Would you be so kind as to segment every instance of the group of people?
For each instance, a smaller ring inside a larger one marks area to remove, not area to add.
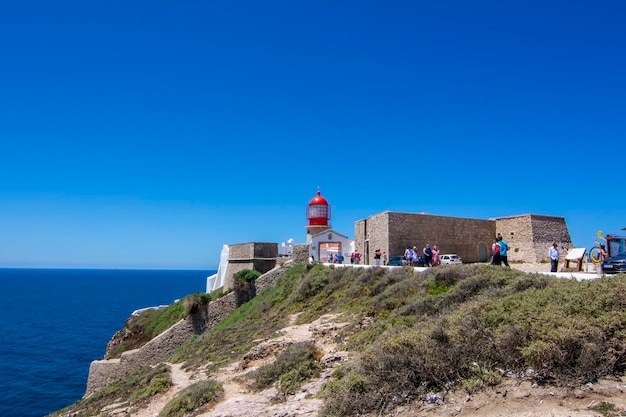
[[[416,246],[411,247],[409,245],[404,252],[403,259],[406,263],[406,265],[417,266],[420,264],[420,257],[423,256],[423,265],[429,267],[436,266],[440,264],[440,252],[437,246],[433,246],[432,249],[429,244],[425,244],[427,245],[422,249],[421,254]]]
[[[492,246],[492,258],[491,265],[503,265],[508,268],[510,268],[508,261],[508,252],[509,246],[507,242],[503,238],[501,234],[498,234],[494,240]]]
[[[376,249],[374,253],[375,266],[380,266],[381,264],[386,265],[388,261],[388,257],[386,251],[381,251],[380,249]],[[351,264],[360,264],[362,256],[361,252],[357,248],[351,255],[350,260]]]
[[[441,263],[440,256],[440,251],[436,245],[431,248],[427,243],[420,253],[416,246],[412,247],[408,246],[403,257],[406,266],[407,265],[417,266],[421,264],[430,267],[439,265]],[[388,260],[388,256],[385,250],[376,249],[374,252],[374,257],[375,266],[387,265]],[[351,254],[350,261],[351,264],[360,264],[362,256],[361,252],[357,249]],[[329,262],[334,263],[343,263],[343,257],[340,253],[330,256]],[[421,263],[420,261],[420,257],[422,257]]]
[[[328,262],[331,263],[335,263],[342,264],[344,260],[344,257],[342,253],[338,253],[332,254],[331,252],[328,257]]]

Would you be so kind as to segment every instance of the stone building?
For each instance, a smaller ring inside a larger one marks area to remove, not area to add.
[[[500,233],[509,244],[509,261],[534,263],[546,260],[549,247],[556,241],[564,250],[573,247],[565,221],[563,217],[530,214],[490,219],[478,219],[443,216],[420,213],[405,213],[386,211],[355,222],[355,247],[362,251],[365,264],[373,264],[374,249],[386,250],[390,257],[402,255],[407,247],[417,246],[420,250],[427,244],[438,247],[442,253],[456,253],[466,262],[487,262],[491,255],[491,245],[496,234]]]
[[[233,288],[233,275],[245,269],[254,270],[262,273],[266,273],[276,266],[278,253],[278,244],[274,242],[251,242],[228,245],[229,251],[223,287],[226,288]]]
[[[309,256],[312,260],[324,262],[332,262],[331,257],[336,254],[341,253],[344,257],[344,262],[347,263],[352,253],[351,246],[348,237],[331,229],[329,229],[312,236],[309,245]]]
[[[559,246],[563,259],[569,249],[574,248],[564,217],[531,214],[496,218],[496,234],[500,234],[508,242],[510,247],[508,256],[509,260],[528,262],[535,262],[548,261],[548,249],[556,242]]]

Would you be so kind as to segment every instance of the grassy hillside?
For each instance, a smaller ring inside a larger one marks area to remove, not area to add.
[[[239,308],[218,326],[186,343],[170,360],[191,368],[206,367],[208,372],[242,358],[259,340],[270,337],[287,324],[288,317],[299,312],[298,323],[308,323],[327,313],[340,313],[353,324],[343,329],[344,349],[353,352],[354,359],[337,370],[323,391],[324,405],[321,416],[346,416],[384,411],[425,396],[428,392],[439,391],[461,386],[469,392],[497,384],[505,375],[530,378],[544,384],[573,385],[592,381],[607,375],[623,375],[626,369],[626,277],[621,276],[581,282],[482,265],[434,268],[424,273],[415,273],[410,267],[390,270],[382,268],[362,269],[325,267],[318,265],[293,267],[278,283]],[[287,352],[270,365],[259,370],[253,390],[275,383],[283,387],[286,395],[307,379],[320,373],[314,346],[301,346]],[[100,393],[97,406],[121,399],[119,391],[109,397]],[[211,385],[212,397],[202,399],[206,404],[219,400],[219,387]],[[85,401],[75,404],[70,410],[91,409]],[[124,394],[128,399],[133,393],[126,383]],[[139,381],[135,390],[146,391]]]

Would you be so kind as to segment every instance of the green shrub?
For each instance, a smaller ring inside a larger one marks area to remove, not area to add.
[[[236,273],[237,276],[247,282],[249,282],[253,281],[262,275],[260,272],[253,270],[245,269]]]
[[[557,384],[570,386],[595,380],[605,375],[622,374],[626,368],[626,314],[625,310],[626,280],[620,277],[583,282],[549,278],[481,266],[465,268],[450,268],[440,274],[425,274],[415,282],[415,287],[423,287],[423,291],[417,291],[401,306],[389,300],[378,305],[386,310],[372,326],[353,336],[349,348],[366,347],[353,364],[342,368],[324,388],[325,404],[320,416],[346,416],[373,412],[384,413],[400,403],[421,397],[425,389],[438,390],[459,382],[469,392],[500,383],[501,370],[521,374],[532,368],[534,378],[550,380]],[[417,314],[417,321],[398,322],[397,315]],[[450,287],[444,292],[431,290],[445,285]]]
[[[285,351],[280,354],[274,362],[264,365],[254,372],[254,381],[253,388],[257,390],[262,390],[278,382],[277,390],[284,394],[294,394],[304,383],[313,378],[319,376],[321,369],[319,362],[321,358],[321,353],[311,342],[302,342],[289,345]]]
[[[604,401],[600,403],[589,408],[599,413],[605,417],[616,417],[623,416],[626,412],[626,410],[619,409],[613,404]]]
[[[324,267],[321,263],[312,268],[305,276],[301,278],[291,297],[292,302],[301,302],[309,298],[314,296],[319,292],[324,290],[328,291],[327,286],[331,281],[334,274],[334,268]]]
[[[209,411],[214,404],[218,402],[223,392],[221,384],[212,380],[205,380],[194,384],[186,388],[167,404],[163,410],[159,413],[158,417],[186,417],[195,416]]]
[[[185,317],[196,312],[199,307],[207,304],[214,299],[210,294],[202,293],[198,293],[184,297],[183,302],[183,314]]]
[[[144,377],[140,379],[136,389],[132,393],[130,397],[130,402],[133,403],[151,398],[158,394],[166,392],[172,385],[169,369],[165,365],[161,364],[147,373]]]
[[[70,414],[77,417],[83,417],[101,415],[100,410],[114,403],[124,403],[134,409],[140,408],[148,404],[153,397],[159,394],[166,392],[172,385],[169,368],[165,364],[161,364],[153,368],[149,366],[142,366],[135,369],[128,375],[125,378],[114,381],[105,388],[101,390],[97,391],[86,398],[52,415],[61,417]]]

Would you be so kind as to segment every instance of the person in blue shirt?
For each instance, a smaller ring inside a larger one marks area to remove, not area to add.
[[[430,267],[432,266],[432,249],[431,249],[429,244],[426,244],[425,248],[423,250],[425,266]]]
[[[551,264],[551,272],[557,272],[559,258],[560,256],[557,243],[555,242],[549,250],[549,256]]]
[[[498,235],[498,244],[500,247],[500,258],[501,262],[505,267],[510,268],[508,261],[507,250],[508,252],[508,242],[504,241],[501,235]]]

